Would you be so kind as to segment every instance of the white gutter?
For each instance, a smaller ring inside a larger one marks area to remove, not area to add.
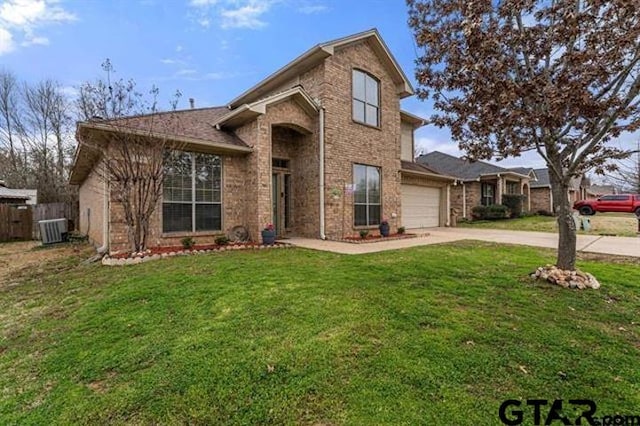
[[[450,199],[450,185],[447,185],[446,188],[446,226],[449,227],[451,226],[451,209],[450,204],[451,206]]]
[[[466,210],[466,185],[463,181],[462,183],[463,202],[463,217],[465,218],[467,217]]]
[[[96,249],[99,254],[104,254],[108,252],[109,244],[109,193],[108,176],[103,176],[103,237],[103,241],[102,246]]]
[[[320,236],[322,240],[326,240],[325,229],[325,198],[324,191],[325,186],[324,167],[324,123],[324,116],[325,110],[323,106],[320,106],[319,115],[319,192]]]

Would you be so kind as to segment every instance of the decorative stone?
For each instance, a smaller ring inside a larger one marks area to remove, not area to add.
[[[553,284],[558,285],[564,288],[578,289],[580,290],[589,288],[594,289],[600,288],[600,284],[593,275],[579,271],[562,270],[552,265],[545,265],[547,266],[537,268],[535,272],[531,274],[531,278],[544,280]]]

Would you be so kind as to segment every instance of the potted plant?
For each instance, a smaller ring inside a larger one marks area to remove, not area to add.
[[[379,229],[381,236],[386,237],[390,236],[389,235],[390,229],[389,224],[387,219],[383,219],[380,224],[379,227]]]
[[[266,225],[264,229],[261,231],[262,241],[264,245],[274,245],[276,237],[276,233],[274,225],[270,223]]]

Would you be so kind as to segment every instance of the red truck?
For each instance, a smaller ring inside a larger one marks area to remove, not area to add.
[[[605,195],[595,199],[585,200],[581,200],[574,203],[573,209],[578,210],[581,215],[593,215],[597,212],[616,212],[635,213],[640,219],[640,195],[626,194],[616,194],[614,195]]]

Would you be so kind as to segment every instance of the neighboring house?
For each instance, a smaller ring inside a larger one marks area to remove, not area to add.
[[[585,199],[595,199],[604,195],[615,194],[621,193],[616,186],[612,185],[591,185],[586,188],[586,195]]]
[[[0,180],[0,204],[24,204],[33,205],[37,204],[37,190],[33,189],[13,189],[7,187],[5,181]]]
[[[449,189],[455,178],[414,162],[413,131],[425,123],[422,119],[401,110],[400,100],[414,94],[412,86],[377,31],[368,31],[315,46],[223,107],[186,110],[179,113],[182,131],[166,135],[184,151],[179,160],[191,167],[167,167],[172,173],[165,177],[163,198],[152,221],[149,245],[179,245],[182,237],[193,236],[197,243],[207,243],[238,225],[246,226],[253,240],[259,240],[260,230],[268,223],[274,223],[279,235],[339,239],[357,234],[360,229],[376,230],[381,220],[387,217],[393,230],[397,227],[445,226],[449,224]],[[126,230],[119,207],[110,196],[108,183],[101,180],[98,171],[101,156],[90,152],[80,143],[70,180],[79,186],[80,231],[86,232],[94,243],[109,247],[111,252],[127,249]],[[99,121],[78,123],[77,137],[81,140],[99,132],[109,135],[110,127]],[[140,133],[139,123],[146,118],[131,118],[125,132]],[[153,116],[162,128],[162,113]]]
[[[522,195],[526,196],[524,210],[530,210],[529,202],[530,198],[530,188],[529,183],[535,176],[532,170],[524,168],[512,169],[503,168],[483,161],[471,161],[440,152],[434,151],[420,156],[416,159],[417,163],[421,164],[440,174],[456,177],[456,184],[451,187],[450,202],[451,208],[455,208],[463,217],[470,218],[472,208],[476,206],[498,204],[502,203],[503,194],[511,194]]]
[[[535,212],[542,211],[554,213],[554,202],[549,175],[549,170],[546,168],[533,169],[537,179],[531,182],[531,211]],[[587,190],[588,180],[585,176],[581,178],[574,178],[570,181],[570,185],[567,196],[571,204],[577,201],[588,198]]]

